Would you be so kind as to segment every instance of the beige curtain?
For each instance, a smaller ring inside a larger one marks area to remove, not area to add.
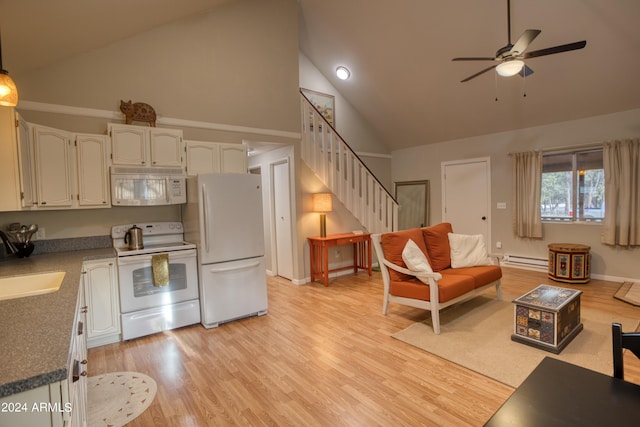
[[[606,142],[603,149],[603,161],[605,180],[605,211],[601,239],[602,243],[611,245],[632,246],[640,246],[640,139],[626,139],[628,140]]]
[[[514,204],[513,226],[514,234],[518,237],[535,238],[542,238],[542,227],[540,206],[541,190],[542,164],[542,152],[523,152],[513,154],[513,160],[514,192],[513,196]]]

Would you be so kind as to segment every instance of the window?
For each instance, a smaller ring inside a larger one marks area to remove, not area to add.
[[[541,190],[541,214],[542,220],[574,221],[602,221],[604,217],[604,177],[602,149],[543,155],[543,164]]]

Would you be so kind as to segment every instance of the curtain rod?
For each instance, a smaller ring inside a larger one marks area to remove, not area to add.
[[[529,150],[530,151],[540,151],[543,153],[556,152],[578,150],[602,147],[604,146],[605,142],[601,142],[597,143],[594,143],[577,145],[552,147],[548,148]],[[513,156],[516,152],[509,152],[508,155]]]

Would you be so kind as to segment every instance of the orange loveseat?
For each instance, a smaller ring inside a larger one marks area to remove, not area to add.
[[[372,235],[372,239],[381,270],[384,286],[383,314],[387,314],[389,301],[431,311],[434,333],[440,334],[439,311],[453,304],[473,298],[490,287],[495,286],[498,300],[502,300],[501,287],[502,271],[497,260],[487,257],[482,264],[459,268],[451,268],[451,251],[449,233],[453,233],[451,223],[442,223],[433,226]],[[403,260],[403,251],[409,240],[413,240],[428,261],[433,272],[410,270]]]

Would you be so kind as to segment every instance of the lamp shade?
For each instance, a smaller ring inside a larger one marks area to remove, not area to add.
[[[316,193],[312,195],[313,211],[322,213],[331,212],[332,210],[332,195],[329,193]]]
[[[0,70],[0,106],[16,107],[18,100],[18,91],[16,86],[14,82],[8,74],[4,70]]]
[[[496,72],[501,76],[507,77],[515,75],[519,73],[522,69],[524,65],[524,62],[520,60],[509,60],[501,63],[496,67]]]

